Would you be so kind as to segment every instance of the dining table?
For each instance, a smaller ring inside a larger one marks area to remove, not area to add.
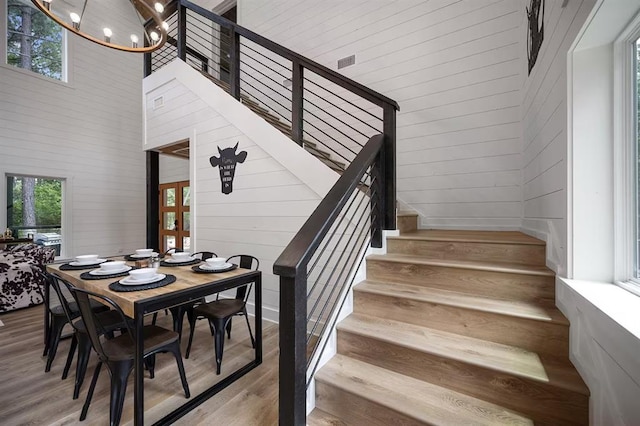
[[[175,277],[175,281],[162,287],[140,290],[114,291],[109,286],[119,279],[85,279],[81,276],[92,268],[71,268],[69,263],[47,265],[48,272],[56,274],[73,285],[107,297],[119,305],[125,314],[133,320],[135,329],[134,388],[134,425],[140,426],[144,425],[144,388],[143,337],[144,315],[201,300],[206,296],[242,286],[254,282],[255,346],[255,355],[252,360],[199,394],[190,398],[182,405],[160,419],[155,424],[160,425],[171,424],[188,412],[192,410],[237,380],[262,363],[262,281],[261,271],[238,268],[224,272],[206,273],[201,270],[195,270],[192,262],[187,266],[172,265],[158,267],[157,273]],[[128,266],[134,266],[135,262],[129,261]],[[110,258],[114,260],[123,260],[123,258]],[[132,260],[129,256],[124,260]]]

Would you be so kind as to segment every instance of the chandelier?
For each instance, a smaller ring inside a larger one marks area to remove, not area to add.
[[[161,16],[164,11],[164,4],[153,0],[32,0],[35,6],[51,19],[69,31],[98,44],[111,48],[129,52],[148,53],[160,48],[167,40],[168,24],[162,20]]]

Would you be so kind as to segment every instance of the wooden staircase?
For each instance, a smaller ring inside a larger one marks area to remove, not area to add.
[[[308,425],[503,425],[589,425],[589,391],[568,358],[569,323],[554,305],[554,273],[546,268],[544,242],[518,232],[454,231],[418,230],[416,215],[403,215],[399,220],[400,236],[387,238],[387,254],[367,257],[367,279],[354,287],[354,312],[338,325],[338,354],[316,373],[316,407],[307,420]]]

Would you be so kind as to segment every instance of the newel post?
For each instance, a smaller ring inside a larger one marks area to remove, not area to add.
[[[231,33],[230,42],[230,59],[229,57],[230,65],[230,95],[236,99],[240,101],[240,35],[236,31],[235,27],[233,25],[230,29]]]
[[[301,64],[294,60],[292,64],[292,122],[292,132],[291,136],[292,140],[302,146],[303,144],[303,104],[304,82],[303,68]]]
[[[307,282],[306,271],[297,271],[296,277],[280,276],[279,336],[280,346],[279,369],[279,426],[304,426],[306,422],[306,350]]]
[[[391,230],[396,229],[396,109],[392,104],[385,103],[383,109],[384,155],[384,183],[385,187],[383,203],[384,219],[384,229]]]
[[[181,1],[177,6],[177,54],[179,59],[186,62],[187,52],[187,9]]]

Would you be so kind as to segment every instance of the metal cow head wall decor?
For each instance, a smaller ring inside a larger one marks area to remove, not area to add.
[[[221,150],[218,146],[219,157],[215,156],[210,157],[210,162],[213,167],[219,167],[222,189],[222,194],[230,194],[233,189],[233,181],[235,174],[237,163],[242,163],[246,160],[247,152],[243,151],[236,153],[239,143],[238,141],[235,146],[223,149]]]
[[[528,22],[528,41],[527,45],[528,63],[528,72],[530,74],[536,62],[538,54],[544,38],[544,6],[545,0],[530,0],[530,7],[526,7],[527,18]]]

